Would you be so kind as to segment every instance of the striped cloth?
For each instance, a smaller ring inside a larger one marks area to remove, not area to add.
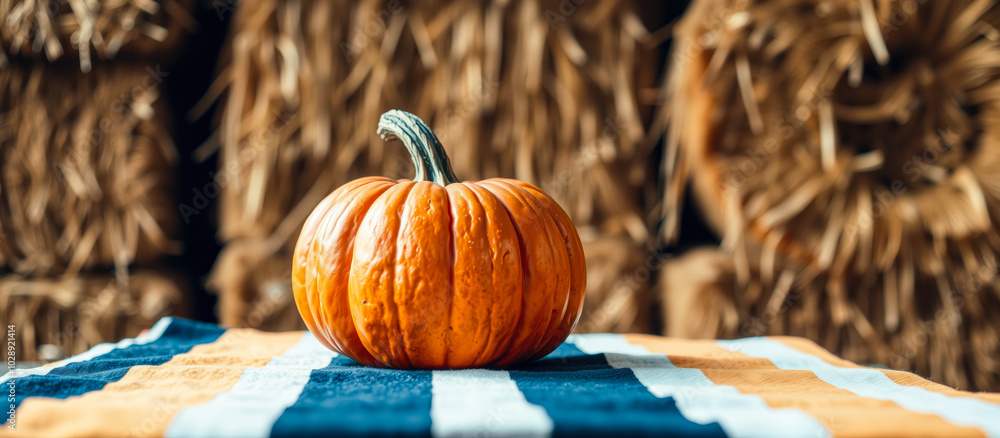
[[[655,435],[797,437],[848,436],[1000,436],[1000,394],[962,392],[938,385],[908,373],[862,367],[838,358],[806,340],[795,338],[753,338],[731,341],[690,341],[644,335],[576,334],[543,360],[507,370],[404,371],[366,368],[321,346],[309,332],[266,333],[247,329],[230,329],[167,317],[139,337],[97,346],[85,353],[48,366],[16,372],[3,377],[4,391],[13,383],[16,432],[4,427],[0,435],[41,437],[76,436],[260,437],[269,436],[414,435],[492,437],[502,436]]]

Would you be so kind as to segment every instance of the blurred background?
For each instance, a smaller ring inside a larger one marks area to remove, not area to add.
[[[913,372],[962,389],[1000,390],[1000,324],[990,315],[1000,308],[996,255],[1000,245],[1000,138],[992,123],[1000,120],[1000,8],[991,1],[877,0],[702,0],[670,2],[563,0],[428,1],[0,0],[0,316],[19,331],[18,359],[51,361],[136,334],[166,314],[268,331],[304,329],[291,295],[290,256],[302,222],[320,200],[343,183],[362,176],[413,177],[413,167],[403,148],[375,136],[378,117],[389,108],[408,110],[426,120],[442,140],[460,179],[511,177],[534,183],[559,201],[572,217],[586,246],[588,295],[578,332],[639,332],[698,338],[792,335],[806,337],[849,360]]]

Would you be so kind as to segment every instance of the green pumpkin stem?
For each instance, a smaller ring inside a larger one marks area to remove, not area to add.
[[[395,139],[402,141],[410,154],[416,170],[414,181],[423,181],[428,180],[444,186],[459,181],[452,168],[448,157],[441,143],[432,131],[423,121],[413,114],[399,110],[390,110],[381,116],[378,126],[377,133],[383,140],[388,141]]]

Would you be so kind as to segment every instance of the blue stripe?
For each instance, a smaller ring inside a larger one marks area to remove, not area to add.
[[[430,371],[403,371],[364,367],[340,355],[333,359],[330,365],[322,369],[312,371],[309,380],[295,404],[284,411],[271,430],[271,437],[352,436],[381,436],[388,435],[411,436],[430,436],[431,416],[432,375]]]
[[[563,342],[553,351],[535,363],[536,364],[553,359],[567,358],[571,357],[586,356],[584,352],[570,342]]]
[[[105,385],[120,380],[132,366],[152,365],[160,365],[168,361],[175,355],[185,353],[196,345],[210,343],[216,340],[226,330],[214,325],[175,318],[159,340],[148,344],[134,345],[121,349],[117,349],[87,361],[74,363],[54,369],[45,376],[29,376],[16,379],[17,395],[15,401],[16,408],[28,397],[47,397],[63,399],[102,389]]]
[[[529,402],[544,407],[554,423],[553,436],[703,436],[724,437],[725,433],[717,423],[701,424],[690,421],[681,414],[672,397],[659,398],[651,394],[630,369],[612,369],[603,354],[587,355],[571,344],[565,342],[555,353],[541,360],[510,371],[510,375]],[[506,421],[518,421],[515,417]]]

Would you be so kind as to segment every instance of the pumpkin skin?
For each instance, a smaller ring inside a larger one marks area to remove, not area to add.
[[[583,307],[586,273],[581,241],[568,215],[546,193],[526,182],[499,178],[475,182],[458,182],[440,143],[428,127],[414,115],[393,109],[382,116],[378,132],[385,140],[400,139],[409,150],[418,173],[414,180],[396,180],[380,177],[361,178],[341,186],[320,203],[305,222],[294,252],[292,277],[295,302],[306,325],[321,343],[363,365],[406,369],[438,369],[507,366],[545,356],[566,339],[578,321]]]

